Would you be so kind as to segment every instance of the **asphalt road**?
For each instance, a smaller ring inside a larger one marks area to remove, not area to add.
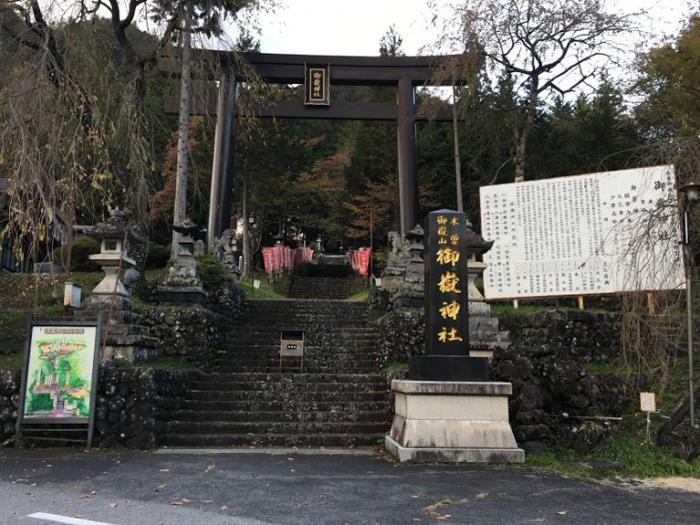
[[[700,494],[579,480],[519,467],[443,466],[415,466],[397,465],[375,456],[225,454],[221,455],[165,455],[127,452],[21,451],[0,451],[0,524],[101,523],[113,525],[190,524],[398,524],[425,523],[496,524],[546,523],[577,524],[664,524],[675,523],[700,524]],[[29,516],[37,512],[92,521],[57,521]]]

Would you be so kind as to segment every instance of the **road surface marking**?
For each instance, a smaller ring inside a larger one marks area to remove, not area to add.
[[[31,514],[27,517],[71,525],[114,525],[105,522],[101,522],[84,519],[68,517],[59,515],[41,512]]]

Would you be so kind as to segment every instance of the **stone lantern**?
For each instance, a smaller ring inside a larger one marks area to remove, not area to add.
[[[468,282],[468,294],[470,342],[470,356],[492,358],[494,350],[501,348],[507,348],[510,344],[508,332],[499,330],[499,321],[497,317],[491,315],[491,309],[475,283],[476,278],[482,276],[487,265],[478,259],[492,248],[494,241],[486,241],[480,234],[474,231],[472,223],[467,223],[466,241],[469,258],[467,262]]]
[[[474,310],[482,309],[480,304],[486,305],[484,296],[482,295],[475,282],[476,278],[482,276],[487,264],[476,259],[482,256],[492,248],[494,241],[487,241],[478,233],[473,228],[472,224],[468,221],[466,234],[467,240],[467,247],[469,255],[468,264],[468,293],[470,314]]]
[[[129,292],[120,279],[120,270],[124,272],[134,268],[136,262],[128,256],[126,243],[135,240],[135,236],[128,228],[124,212],[116,207],[105,222],[99,223],[89,229],[87,233],[89,237],[96,239],[100,242],[100,252],[89,257],[93,261],[100,266],[105,273],[105,277],[93,290],[86,302],[87,306],[97,307],[109,305],[115,300],[119,308],[130,305],[131,299]]]
[[[180,304],[193,303],[202,303],[206,301],[207,295],[197,274],[195,254],[195,237],[200,237],[206,232],[189,219],[182,223],[172,226],[174,230],[179,233],[176,254],[169,271],[168,277],[157,289],[158,298],[160,302]]]
[[[408,243],[408,252],[409,258],[407,266],[405,279],[414,289],[414,291],[422,295],[424,290],[424,275],[425,271],[423,258],[424,246],[424,230],[420,225],[416,225],[413,229],[406,234],[406,239]]]

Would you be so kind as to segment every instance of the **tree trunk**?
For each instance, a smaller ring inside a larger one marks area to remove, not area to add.
[[[455,170],[456,184],[457,206],[458,211],[462,212],[464,211],[463,202],[462,185],[461,168],[461,162],[459,146],[458,124],[457,97],[456,88],[453,81],[452,92],[453,96],[452,111],[454,152]]]
[[[180,224],[186,219],[187,175],[188,171],[188,152],[191,87],[191,36],[188,21],[182,34],[182,61],[181,84],[179,115],[179,131],[177,155],[175,198],[173,216],[173,224]],[[173,260],[176,256],[177,252],[179,233],[172,231],[172,247],[171,252]]]
[[[75,240],[74,227],[76,219],[76,210],[73,189],[68,204],[68,211],[66,219],[67,236],[66,253],[64,264],[64,271],[66,275],[70,275],[72,268],[72,257]]]
[[[530,92],[526,109],[526,114],[522,128],[519,132],[516,128],[516,149],[514,161],[515,167],[515,182],[520,182],[525,180],[525,174],[527,154],[527,143],[534,124],[536,109],[538,98],[539,80],[538,76],[533,76],[530,88]]]
[[[241,277],[247,276],[251,269],[250,260],[251,247],[250,245],[249,222],[249,198],[248,194],[249,188],[248,179],[249,177],[247,168],[246,170],[243,179],[242,212],[243,210],[243,236],[242,240],[243,248],[243,258],[241,272]]]

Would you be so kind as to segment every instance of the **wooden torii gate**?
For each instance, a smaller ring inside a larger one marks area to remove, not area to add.
[[[202,49],[193,51],[193,56],[198,59],[220,64],[222,73],[219,82],[218,101],[206,101],[192,108],[193,114],[217,114],[216,122],[208,231],[209,240],[220,235],[230,225],[232,192],[234,173],[234,136],[236,112],[236,84],[247,80],[245,70],[254,71],[259,78],[270,84],[305,84],[305,100],[291,101],[271,101],[257,108],[256,117],[268,118],[392,121],[397,123],[398,169],[401,236],[405,236],[418,222],[418,198],[416,122],[428,120],[447,121],[452,120],[451,111],[439,110],[428,116],[421,112],[415,97],[415,89],[419,86],[451,85],[452,81],[435,82],[433,72],[443,61],[452,58],[448,56],[400,57],[370,57],[268,54],[264,53],[238,53]],[[330,101],[330,85],[394,86],[396,90],[397,103]],[[165,57],[160,63],[160,71],[177,76],[180,72],[180,61]],[[178,102],[176,96],[166,100],[166,112],[178,113]]]

